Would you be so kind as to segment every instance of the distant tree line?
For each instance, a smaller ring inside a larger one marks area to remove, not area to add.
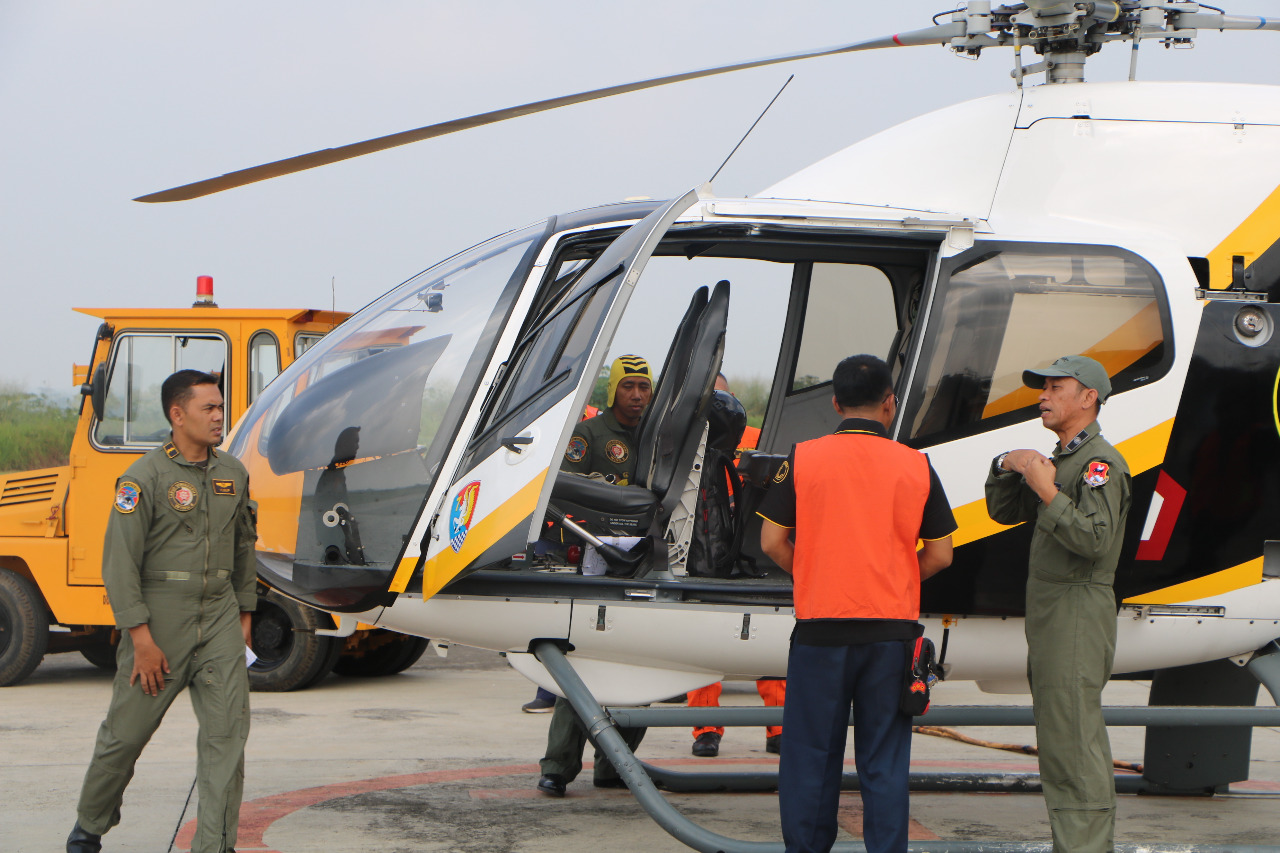
[[[0,385],[0,472],[17,471],[68,465],[70,448],[78,416],[78,410],[71,402]]]

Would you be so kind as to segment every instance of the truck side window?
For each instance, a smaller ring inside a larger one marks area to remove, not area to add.
[[[103,421],[94,425],[93,442],[100,447],[142,449],[160,444],[167,440],[170,428],[161,406],[161,386],[165,378],[180,369],[197,369],[223,377],[227,362],[227,343],[222,337],[206,334],[161,333],[125,333],[117,335],[111,356]],[[221,389],[226,396],[225,377]]]
[[[252,403],[266,386],[280,373],[280,348],[275,335],[267,331],[259,331],[251,337],[248,350],[248,403]]]
[[[930,445],[1035,418],[1039,394],[1021,383],[1024,368],[1046,366],[1063,354],[1083,354],[1099,360],[1110,373],[1115,394],[1159,379],[1172,362],[1168,313],[1155,270],[1137,256],[1113,247],[1018,244],[980,245],[954,260],[951,270],[944,269],[916,382],[924,385],[913,397],[920,401],[905,416],[911,439]]]

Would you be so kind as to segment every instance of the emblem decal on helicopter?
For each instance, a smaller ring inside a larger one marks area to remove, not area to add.
[[[566,459],[572,462],[580,462],[585,456],[587,451],[588,445],[585,439],[576,435],[571,438],[565,453]]]
[[[462,488],[452,501],[449,518],[450,546],[455,553],[460,552],[472,522],[480,488],[480,481],[472,481]]]
[[[1090,463],[1085,473],[1084,477],[1085,483],[1094,488],[1100,487],[1106,484],[1109,478],[1109,466],[1107,462],[1095,461]]]
[[[619,464],[626,462],[629,457],[629,450],[625,443],[614,438],[605,444],[605,452],[608,459],[613,462]]]
[[[140,489],[135,483],[128,481],[124,481],[119,485],[114,502],[115,507],[119,512],[127,514],[133,512],[136,508],[140,495]]]
[[[177,481],[168,488],[168,498],[172,507],[179,512],[187,512],[195,507],[198,499],[198,492],[194,486],[184,481]]]

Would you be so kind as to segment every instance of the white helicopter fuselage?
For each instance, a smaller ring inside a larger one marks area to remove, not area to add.
[[[987,518],[982,488],[992,457],[1014,447],[1052,448],[1055,438],[1032,416],[1002,421],[1008,410],[991,390],[979,426],[926,435],[927,404],[911,410],[908,395],[922,388],[937,398],[943,377],[928,359],[958,339],[960,326],[947,327],[939,282],[982,262],[981,246],[1016,256],[1020,247],[1079,247],[1067,285],[1083,270],[1092,276],[1087,298],[1105,299],[1107,285],[1095,270],[1121,258],[1128,270],[1147,269],[1160,295],[1098,346],[1109,354],[1121,337],[1155,322],[1164,337],[1129,382],[1101,411],[1102,428],[1146,489],[1131,511],[1132,544],[1124,560],[1147,567],[1183,560],[1120,606],[1115,673],[1131,673],[1247,655],[1280,635],[1280,580],[1264,576],[1263,541],[1280,538],[1280,515],[1269,535],[1255,524],[1227,531],[1243,557],[1191,571],[1204,534],[1185,546],[1186,526],[1212,524],[1214,490],[1198,491],[1208,477],[1244,483],[1256,474],[1197,463],[1184,448],[1206,444],[1187,424],[1218,437],[1246,429],[1199,410],[1208,346],[1234,347],[1257,374],[1275,378],[1280,362],[1259,338],[1206,342],[1207,311],[1262,311],[1255,301],[1217,299],[1280,238],[1280,86],[1129,82],[1044,85],[975,100],[917,118],[844,149],[748,199],[711,197],[705,189],[670,214],[672,234],[682,227],[853,239],[898,246],[921,238],[931,251],[919,312],[911,314],[897,362],[904,410],[894,434],[927,450],[955,511],[957,555],[989,549],[968,571],[981,577],[1016,567],[989,543],[1015,534]],[[529,651],[532,639],[561,639],[589,688],[604,703],[633,704],[662,699],[725,678],[783,676],[794,613],[786,603],[700,599],[683,564],[656,568],[643,582],[539,586],[517,571],[510,586],[463,583],[470,574],[497,565],[494,553],[521,558],[538,538],[561,454],[616,332],[648,256],[631,266],[588,351],[580,383],[519,429],[525,445],[484,447],[485,426],[526,335],[567,237],[623,228],[643,216],[645,211],[553,233],[525,271],[450,445],[440,455],[420,510],[390,571],[389,596],[341,619],[506,653],[513,666],[543,687],[558,687]],[[983,604],[984,592],[930,599],[928,582],[922,619],[935,643],[945,635],[947,675],[1002,689],[1025,684],[1026,652],[1021,613],[1006,600]],[[1042,348],[1076,352],[1072,327],[1089,326],[1093,303],[1060,295],[1048,311],[1017,308]],[[269,541],[265,550],[286,558],[299,553],[310,521]],[[764,436],[770,452],[783,455],[804,429],[771,428],[767,416]],[[1248,427],[1257,443],[1280,438],[1280,419]],[[544,568],[537,580],[580,579],[572,567]],[[1016,346],[999,353],[1001,371],[1022,366]],[[668,226],[657,222],[647,250],[662,239]],[[322,607],[335,599],[299,596]],[[446,307],[455,296],[440,286]]]

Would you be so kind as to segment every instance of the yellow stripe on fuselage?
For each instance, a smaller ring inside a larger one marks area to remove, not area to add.
[[[1280,187],[1277,187],[1252,213],[1215,248],[1207,255],[1210,271],[1210,288],[1225,289],[1231,287],[1231,260],[1234,255],[1243,256],[1246,268],[1276,241],[1276,222],[1280,220]]]
[[[510,498],[475,524],[468,533],[460,551],[454,552],[451,547],[444,549],[435,556],[427,560],[424,566],[423,592],[424,600],[435,594],[469,564],[509,532],[514,526],[534,512],[547,474],[546,468]],[[412,558],[401,561],[388,591],[399,593],[406,589],[418,559]]]
[[[1162,589],[1125,599],[1123,603],[1130,604],[1174,604],[1203,599],[1260,583],[1262,579],[1263,558],[1259,557],[1235,567]]]
[[[1174,421],[1170,419],[1116,445],[1129,467],[1131,474],[1136,475],[1156,467],[1164,461]],[[953,537],[953,544],[957,546],[983,539],[1010,527],[996,522],[989,517],[984,500],[980,499],[952,510],[959,528]]]

